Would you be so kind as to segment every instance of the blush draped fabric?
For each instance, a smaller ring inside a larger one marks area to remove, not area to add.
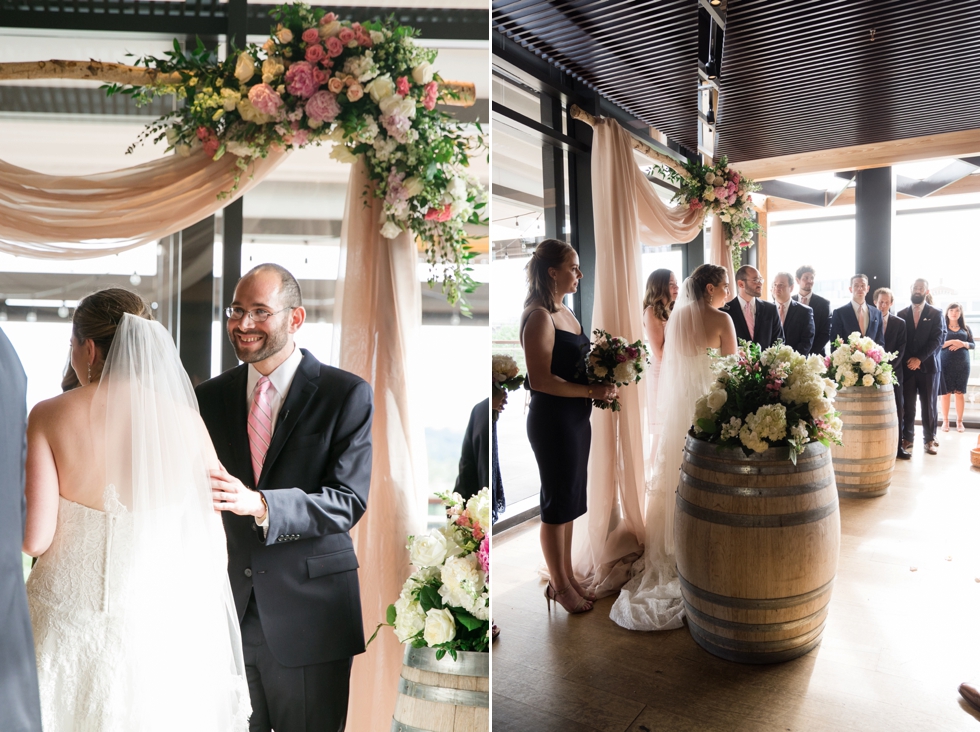
[[[421,286],[417,273],[418,254],[414,237],[407,232],[390,241],[380,236],[378,223],[382,201],[373,197],[363,157],[358,159],[351,171],[341,240],[347,256],[342,255],[337,300],[340,310],[333,320],[339,324],[340,367],[364,378],[374,388],[373,453],[372,477],[367,512],[351,532],[360,566],[361,597],[364,625],[369,632],[385,619],[387,607],[395,601],[411,571],[406,538],[424,528],[421,522],[427,479],[424,461],[424,439],[419,422],[411,423],[410,373],[421,320]],[[347,729],[358,730],[389,730],[398,692],[398,682],[404,651],[391,629],[383,628],[364,654],[354,658]]]
[[[116,254],[162,238],[195,224],[242,195],[270,174],[285,157],[287,153],[270,153],[267,158],[259,159],[242,175],[238,190],[230,197],[219,199],[219,194],[232,188],[237,170],[235,156],[227,154],[216,162],[199,150],[187,157],[171,155],[130,168],[81,176],[60,176],[38,173],[0,161],[0,252],[36,258],[80,259]]]
[[[640,170],[634,158],[629,135],[616,121],[605,119],[595,125],[592,152],[592,182],[596,248],[596,278],[592,326],[632,341],[642,338],[643,283],[647,274],[641,271],[641,245],[661,246],[694,240],[701,228],[702,218],[698,211],[666,205]],[[639,557],[644,539],[644,518],[645,492],[643,438],[646,421],[641,412],[646,386],[642,383],[620,388],[621,412],[594,410],[592,420],[593,433],[588,478],[588,513],[577,521],[573,547],[573,563],[576,574],[591,582],[599,596],[615,593],[629,578],[633,562]]]

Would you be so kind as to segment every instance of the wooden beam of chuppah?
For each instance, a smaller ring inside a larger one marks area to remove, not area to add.
[[[0,80],[27,80],[52,79],[94,80],[103,82],[137,86],[158,86],[181,83],[180,73],[165,74],[151,69],[120,64],[95,61],[47,60],[49,61],[0,63]],[[441,81],[439,89],[455,94],[456,98],[447,98],[440,103],[451,106],[472,106],[476,100],[475,82]]]
[[[690,178],[690,174],[683,166],[681,162],[662,153],[650,146],[630,135],[632,148],[659,163],[672,169],[685,179]],[[573,104],[568,110],[572,118],[584,122],[593,127],[597,124],[597,120],[594,116],[583,110],[577,105]]]

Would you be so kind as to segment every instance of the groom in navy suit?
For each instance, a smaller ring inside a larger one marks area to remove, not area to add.
[[[760,299],[764,282],[759,271],[751,266],[746,265],[739,268],[735,274],[738,296],[727,303],[722,309],[730,315],[733,321],[738,339],[755,342],[763,349],[769,348],[777,340],[784,340],[784,333],[778,314],[777,308],[772,304]]]
[[[356,558],[349,531],[365,513],[371,476],[372,393],[369,385],[356,375],[325,365],[294,343],[293,335],[306,320],[299,285],[289,272],[275,264],[258,265],[239,281],[228,314],[227,332],[242,364],[196,387],[201,412],[223,469],[212,473],[214,508],[222,511],[228,546],[228,569],[241,627],[244,657],[252,706],[250,732],[337,732],[345,728],[352,657],[365,651]]]
[[[852,295],[852,300],[845,305],[833,311],[830,338],[832,344],[839,336],[846,342],[851,333],[858,332],[863,336],[871,338],[880,346],[884,347],[884,335],[882,329],[882,317],[880,312],[875,308],[868,305],[865,299],[869,289],[867,276],[863,274],[854,274],[851,279],[851,285],[849,289]]]

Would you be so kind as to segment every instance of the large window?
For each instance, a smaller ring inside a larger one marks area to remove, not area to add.
[[[784,271],[795,275],[797,268],[805,264],[811,265],[815,270],[814,292],[830,300],[832,307],[837,307],[847,302],[850,297],[848,290],[850,278],[854,273],[855,253],[855,230],[853,216],[800,220],[776,220],[771,215],[767,229],[768,249],[768,281],[765,286],[767,293],[775,273]]]

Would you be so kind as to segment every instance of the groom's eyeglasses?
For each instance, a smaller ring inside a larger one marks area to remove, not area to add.
[[[237,321],[242,319],[246,316],[250,316],[254,323],[262,323],[268,320],[272,316],[287,310],[293,309],[288,307],[276,312],[272,312],[262,309],[257,309],[253,311],[247,311],[238,307],[227,307],[224,312],[230,321]]]

